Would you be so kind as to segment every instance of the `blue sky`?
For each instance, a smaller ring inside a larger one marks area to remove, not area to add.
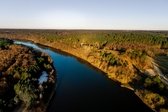
[[[61,29],[116,29],[150,30],[168,30],[168,0],[3,0],[0,4],[0,28],[28,28]]]

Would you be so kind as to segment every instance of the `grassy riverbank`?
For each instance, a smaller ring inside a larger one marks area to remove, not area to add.
[[[16,110],[17,111],[37,111],[41,112],[45,111],[46,107],[46,103],[48,103],[48,100],[55,86],[55,71],[52,65],[52,61],[50,57],[46,54],[40,52],[24,46],[14,44],[12,40],[11,40],[0,38],[0,111],[6,111],[4,112]],[[48,79],[42,82],[40,79],[41,75],[44,70],[48,75]]]
[[[149,106],[154,110],[159,111],[166,111],[168,108],[167,102],[168,104],[167,95],[168,89],[166,85],[161,82],[157,74],[154,70],[153,65],[156,56],[167,56],[168,48],[168,32],[162,32],[130,31],[60,31],[40,30],[42,31],[34,30],[0,30],[0,37],[3,37],[15,39],[27,40],[61,50],[67,52],[87,61],[94,66],[98,68],[107,73],[107,76],[113,80],[120,82],[123,85],[133,89],[138,96]]]

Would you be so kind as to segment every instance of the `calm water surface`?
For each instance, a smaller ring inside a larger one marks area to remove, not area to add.
[[[50,106],[48,108],[48,112],[88,112],[92,111],[94,112],[98,111],[107,112],[151,112],[151,110],[144,104],[142,102],[133,92],[127,89],[123,88],[122,88],[116,83],[109,79],[104,75],[106,74],[102,72],[74,57],[58,51],[54,50],[50,48],[43,47],[29,42],[22,42],[16,41],[16,43],[21,44],[23,44],[43,51],[50,55],[54,62],[54,67],[56,68],[57,74],[57,81],[56,92],[52,99]]]

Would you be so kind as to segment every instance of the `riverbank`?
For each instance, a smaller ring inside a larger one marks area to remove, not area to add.
[[[29,111],[38,111],[42,112],[46,110],[46,105],[49,101],[53,91],[55,91],[55,70],[52,64],[52,60],[51,59],[48,55],[32,49],[28,47],[21,45],[19,45],[15,43],[11,40],[0,38],[0,75],[1,73],[0,80],[0,110],[3,111],[18,111],[18,110],[26,112]],[[46,80],[42,75],[44,70],[47,74]]]
[[[90,64],[98,69],[99,69],[105,73],[106,73],[107,76],[111,79],[117,83],[122,87],[126,88],[132,91],[134,91],[135,94],[149,107],[154,111],[155,111],[154,106],[152,109],[151,107],[148,103],[144,102],[144,101],[140,93],[135,90],[137,89],[131,86],[127,83],[123,83],[112,77],[110,77],[110,76],[107,71],[108,70],[103,69],[105,68],[99,68],[101,67],[97,65],[99,64],[94,63],[90,60],[86,59],[88,58],[86,57],[81,54],[80,49],[78,49],[79,51],[76,51],[77,49],[69,50],[71,48],[67,47],[69,46],[63,45],[64,46],[63,48],[68,48],[66,49],[62,49],[62,48],[60,44],[58,48],[58,46],[56,47],[53,46],[53,44],[47,43],[40,43],[39,41],[35,41],[32,39],[22,39],[14,38],[17,40],[23,41],[27,41],[43,46],[53,48],[62,52],[69,53],[69,54],[74,56],[80,59],[82,59],[86,61]],[[56,45],[58,45],[57,43]]]
[[[30,32],[30,35],[22,35],[18,34],[12,35],[8,35],[9,37],[13,39],[17,39],[34,42],[35,43],[43,45],[63,51],[71,54],[90,63],[92,65],[106,73],[109,78],[120,83],[125,87],[126,87],[134,91],[141,99],[143,101],[150,107],[154,110],[161,111],[161,108],[166,107],[164,106],[162,107],[166,101],[167,100],[162,101],[165,96],[160,96],[157,92],[152,90],[148,87],[144,86],[148,80],[148,77],[155,76],[157,75],[153,69],[153,65],[152,65],[154,52],[149,50],[146,55],[146,53],[143,49],[139,50],[135,50],[133,49],[134,47],[130,49],[121,49],[117,48],[109,49],[105,45],[102,49],[99,43],[92,44],[84,42],[79,41],[81,40],[74,41],[73,38],[69,37],[65,38],[67,40],[61,39],[51,40],[47,37],[43,38],[38,35],[32,35]],[[147,48],[154,48],[159,49],[157,46],[150,46]],[[160,53],[164,53],[166,51],[162,50],[159,50]],[[156,95],[159,99],[155,100]],[[65,34],[60,34],[63,35],[67,35]],[[103,43],[106,44],[106,42]]]

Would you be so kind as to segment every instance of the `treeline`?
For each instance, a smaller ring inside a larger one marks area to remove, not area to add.
[[[123,48],[128,49],[128,48],[135,49],[144,49],[148,50],[153,49],[156,51],[160,51],[157,49],[164,49],[162,50],[168,49],[168,32],[158,31],[154,32],[156,31],[83,31],[63,30],[65,31],[57,30],[11,30],[7,31],[3,30],[0,30],[0,36],[3,37],[11,37],[34,38],[41,39],[45,41],[51,42],[51,43],[56,41],[57,42],[61,42],[70,45],[74,46],[75,45],[79,46],[82,43],[87,44],[90,46],[94,46],[98,48],[103,48],[105,47],[112,50],[114,49],[114,50]]]
[[[61,31],[45,31],[43,32],[35,32],[28,34],[31,35],[37,35],[41,37],[42,38],[46,38],[47,40],[52,42],[56,40],[61,40],[65,42],[73,43],[80,42],[85,42],[90,44],[94,44],[96,42],[100,44],[107,42],[108,45],[117,44],[121,44],[119,45],[125,44],[123,45],[129,44],[127,45],[134,44],[142,44],[150,46],[157,46],[160,48],[168,48],[168,34],[163,32],[145,32],[123,31],[118,32],[112,31],[104,32],[102,31],[98,32],[92,31],[88,32],[84,31],[79,32]]]
[[[107,41],[110,43],[118,43],[123,42],[136,43],[140,43],[152,45],[160,45],[168,47],[168,32],[164,32],[144,31],[79,31],[67,30],[63,31],[59,30],[10,30],[8,31],[4,30],[0,30],[0,34],[9,34],[14,35],[18,34],[31,36],[37,36],[53,40],[69,38],[81,40],[82,39],[86,39],[86,41],[95,42],[95,41],[100,42]]]

